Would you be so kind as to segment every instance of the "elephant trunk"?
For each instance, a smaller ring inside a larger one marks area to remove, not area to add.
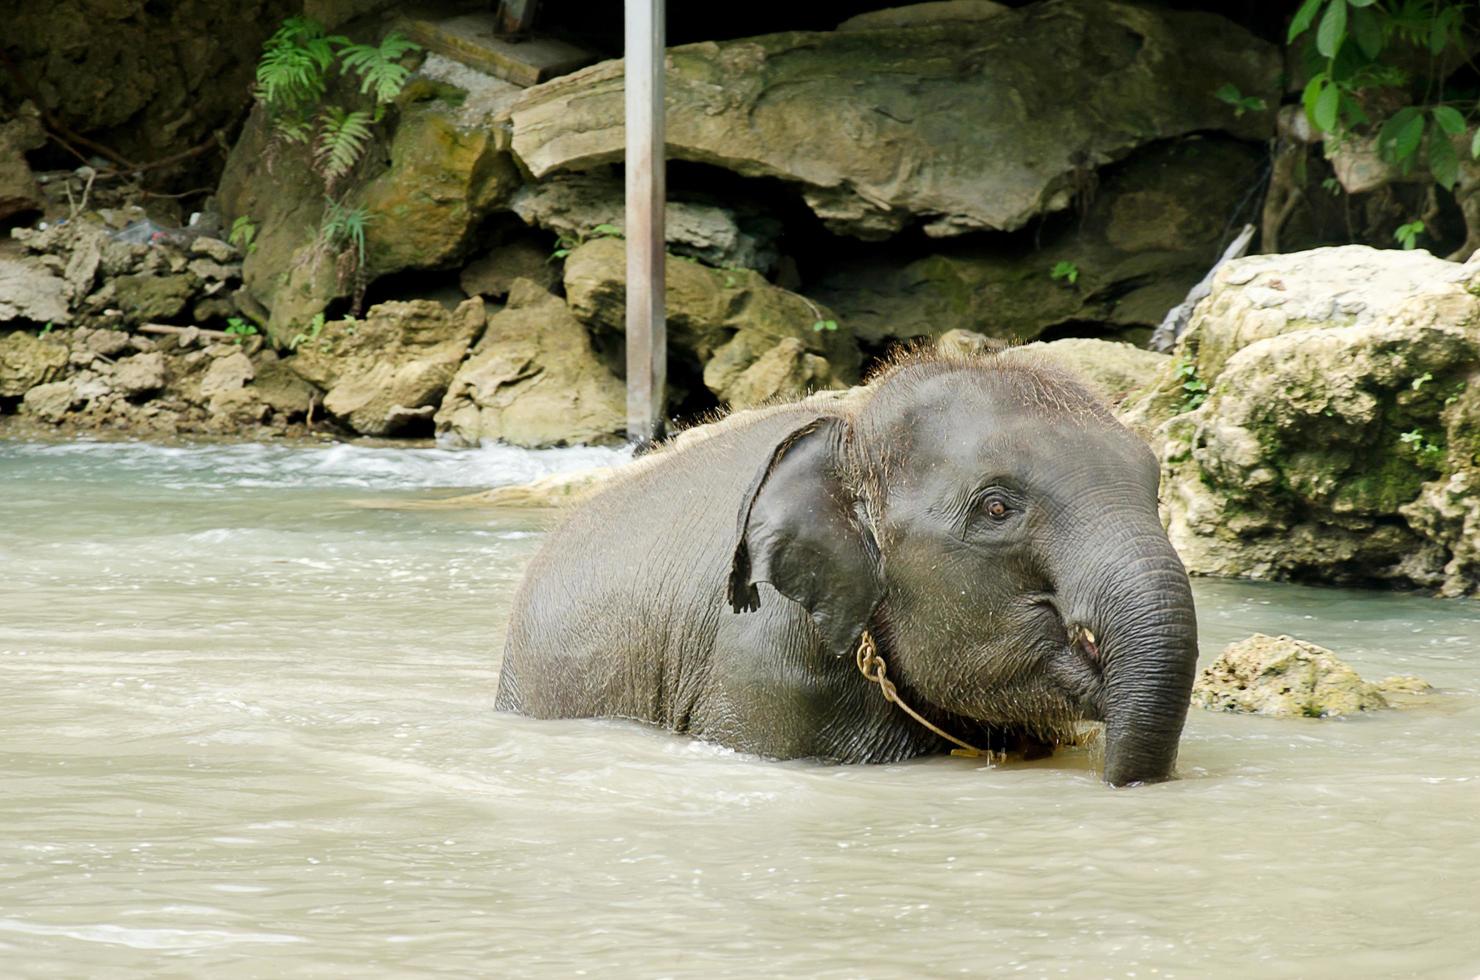
[[[1078,573],[1068,589],[1071,622],[1093,631],[1096,636],[1095,651],[1104,679],[1101,708],[1105,724],[1104,781],[1115,786],[1171,779],[1195,675],[1197,654],[1196,619],[1188,576],[1158,523],[1129,533],[1123,523],[1114,542],[1099,541],[1087,552],[1098,559]]]

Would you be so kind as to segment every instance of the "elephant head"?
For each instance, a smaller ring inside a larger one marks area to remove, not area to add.
[[[1159,468],[1151,451],[1071,378],[1013,357],[964,361],[916,360],[897,367],[874,384],[872,397],[852,414],[819,417],[792,432],[775,450],[744,498],[729,590],[736,609],[755,608],[760,581],[805,607],[831,654],[849,657],[867,628],[886,650],[891,678],[932,710],[996,727],[1054,735],[1081,718],[1105,722],[1104,780],[1114,785],[1170,779],[1189,701],[1197,654],[1195,613],[1188,578],[1160,523],[1157,502]]]

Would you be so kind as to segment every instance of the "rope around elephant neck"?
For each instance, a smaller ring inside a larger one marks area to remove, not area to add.
[[[878,652],[874,638],[868,630],[864,630],[860,638],[856,652],[856,662],[859,670],[867,681],[878,685],[884,699],[898,707],[919,724],[959,747],[951,751],[952,756],[993,759],[993,753],[989,750],[980,749],[944,731],[917,712],[898,695],[896,685],[887,678],[887,666]]]

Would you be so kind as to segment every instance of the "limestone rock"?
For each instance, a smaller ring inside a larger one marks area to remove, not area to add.
[[[944,356],[961,357],[980,356],[995,353],[1006,349],[1006,345],[999,340],[974,331],[958,328],[943,333],[935,340],[935,349]]]
[[[373,278],[405,270],[448,265],[461,255],[480,220],[508,197],[520,180],[499,131],[482,120],[463,120],[450,90],[421,79],[408,84],[397,104],[400,112],[388,149],[388,163],[349,194],[348,205],[365,208],[371,216],[366,226],[366,275]],[[267,313],[268,333],[284,344],[335,298],[348,295],[353,282],[337,272],[337,257],[316,242],[324,211],[323,185],[304,159],[280,159],[272,169],[260,165],[273,136],[261,108],[254,111],[229,157],[219,192],[226,218],[250,217],[257,227],[256,248],[243,259],[242,275],[247,299]],[[300,152],[297,147],[277,151],[280,158]]]
[[[45,144],[46,136],[33,105],[28,103],[29,112],[23,110],[16,118],[0,124],[0,222],[6,222],[15,218],[42,210],[45,202],[24,154]]]
[[[666,300],[670,346],[690,352],[704,367],[704,383],[713,392],[727,402],[740,375],[784,339],[794,339],[806,353],[827,364],[826,373],[817,361],[807,361],[802,369],[820,387],[834,387],[856,380],[862,355],[847,329],[814,329],[837,318],[824,306],[773,285],[753,271],[712,269],[691,261],[671,259],[666,264]],[[577,248],[565,260],[565,288],[572,313],[589,323],[619,331],[625,327],[625,255],[622,241],[614,239],[596,239]],[[735,389],[737,397],[746,398],[748,389]]]
[[[1117,404],[1129,394],[1144,387],[1170,363],[1169,355],[1154,352],[1125,343],[1088,338],[1067,338],[1046,343],[1040,342],[1005,350],[1002,356],[1038,359],[1073,374],[1086,382],[1111,404]]]
[[[250,386],[253,397],[272,411],[274,415],[284,418],[301,418],[306,416],[311,406],[318,397],[318,390],[311,384],[304,380],[272,351],[263,351],[254,366],[254,377]]]
[[[769,272],[779,259],[774,243],[782,231],[779,220],[747,209],[737,210],[704,200],[693,200],[671,193],[665,207],[665,237],[669,250],[717,267],[736,266]],[[625,231],[625,188],[617,177],[597,174],[565,174],[519,188],[510,201],[510,208],[528,224],[551,230],[571,241],[582,242],[602,225]]]
[[[144,274],[125,275],[114,280],[118,304],[130,322],[141,323],[174,318],[183,312],[194,295],[194,286],[188,278],[181,276]]]
[[[78,400],[76,390],[70,381],[64,380],[38,385],[26,391],[22,403],[23,410],[28,414],[41,418],[49,422],[58,422],[69,412]]]
[[[66,367],[69,355],[65,345],[18,330],[0,338],[0,397],[20,398],[31,388],[50,382],[59,377]]]
[[[496,205],[502,203],[519,183],[518,173],[500,145],[498,131],[483,125],[465,126],[454,114],[454,105],[433,96],[416,102],[414,93],[402,101],[402,114],[391,143],[389,168],[364,186],[363,203],[375,217],[366,228],[367,262],[372,275],[442,265],[460,254],[477,222]]]
[[[983,19],[825,33],[796,32],[676,47],[668,50],[668,157],[719,166],[746,176],[776,178],[799,184],[807,203],[834,232],[879,239],[921,220],[928,235],[945,236],[986,229],[1014,230],[1039,214],[1067,209],[1075,198],[1075,177],[1148,143],[1193,133],[1221,131],[1260,140],[1272,132],[1273,110],[1236,115],[1212,94],[1226,82],[1277,105],[1278,51],[1219,16],[1086,0],[1047,0]],[[529,89],[511,111],[513,151],[537,180],[556,172],[586,170],[619,160],[623,151],[622,62],[612,60]]]
[[[1126,405],[1122,418],[1151,438],[1162,455],[1164,516],[1173,545],[1193,573],[1360,583],[1385,580],[1458,594],[1480,590],[1480,511],[1474,491],[1480,477],[1480,262],[1462,266],[1421,253],[1350,246],[1236,260],[1221,270],[1165,369]]]
[[[800,341],[793,337],[785,337],[777,342],[720,389],[721,397],[734,408],[748,408],[776,401],[794,401],[819,388],[842,387],[832,377],[830,365],[824,358],[808,353]],[[711,381],[706,368],[706,385]],[[717,357],[710,365],[723,362]]]
[[[236,263],[241,257],[236,248],[227,242],[210,236],[203,235],[197,237],[191,242],[190,250],[193,254],[207,258],[223,264]]]
[[[165,386],[166,380],[165,360],[163,353],[157,352],[136,354],[119,361],[114,370],[113,381],[115,387],[126,397],[132,398],[157,392]]]
[[[991,0],[937,0],[869,12],[849,18],[838,25],[838,31],[884,30],[932,25],[950,24],[973,25],[997,16],[1011,9]]]
[[[1209,710],[1269,715],[1276,717],[1336,717],[1389,707],[1378,687],[1366,682],[1330,650],[1284,635],[1277,637],[1257,634],[1228,646],[1214,663],[1202,671],[1193,687],[1192,704]]]
[[[239,390],[255,377],[255,370],[249,357],[243,352],[228,345],[217,345],[206,352],[212,358],[199,387],[199,393],[202,398],[209,400],[222,393]]]
[[[8,59],[18,77],[29,79],[50,112],[65,126],[112,148],[130,160],[143,162],[161,159],[207,142],[215,131],[232,127],[240,112],[265,40],[285,17],[297,12],[299,5],[278,0],[243,0],[225,6],[213,0],[182,0],[148,5],[134,0],[53,0],[6,4],[3,35]]]
[[[537,283],[548,290],[560,282],[560,272],[548,253],[526,240],[516,240],[505,244],[496,246],[463,268],[459,282],[464,293],[470,297],[479,295],[501,299],[507,295],[514,281],[523,278]]]
[[[301,346],[290,364],[299,377],[325,390],[324,407],[360,434],[384,436],[398,434],[421,417],[409,413],[426,406],[437,406],[485,319],[483,301],[475,297],[449,312],[441,304],[427,300],[382,303],[372,308],[363,320],[329,322],[315,344]]]
[[[903,262],[895,249],[879,256],[841,259],[817,281],[814,295],[837,312],[840,322],[864,341],[876,345],[892,339],[935,337],[956,328],[1007,340],[1032,341],[1052,326],[1100,323],[1106,332],[1155,326],[1203,275],[1221,251],[1227,215],[1235,210],[1243,192],[1264,165],[1264,152],[1223,137],[1201,137],[1156,145],[1102,171],[1083,217],[1058,234],[1047,232],[1042,247],[1029,248],[1019,242],[944,243],[928,253]],[[1060,264],[1074,271],[1074,282],[1051,276]]]
[[[15,320],[62,324],[71,323],[71,315],[68,308],[66,283],[35,262],[0,258],[0,324]]]
[[[625,390],[622,382],[603,365],[593,352],[587,331],[560,300],[533,281],[517,280],[512,286],[507,307],[489,319],[483,338],[452,380],[434,420],[439,438],[459,445],[476,445],[486,440],[499,440],[519,446],[537,447],[614,441],[625,426]]]

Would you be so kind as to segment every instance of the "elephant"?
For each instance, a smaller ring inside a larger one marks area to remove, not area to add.
[[[840,763],[890,762],[951,749],[951,742],[1041,754],[1064,742],[1081,721],[1104,722],[1102,779],[1114,787],[1172,779],[1197,660],[1196,617],[1188,578],[1157,513],[1160,467],[1151,450],[1077,380],[1041,362],[1002,355],[952,356],[915,354],[903,357],[846,400],[800,402],[741,414],[710,438],[656,452],[573,509],[532,559],[514,600],[494,707],[541,718],[630,718],[772,759],[813,758]],[[921,720],[881,696],[880,664],[894,692]]]

